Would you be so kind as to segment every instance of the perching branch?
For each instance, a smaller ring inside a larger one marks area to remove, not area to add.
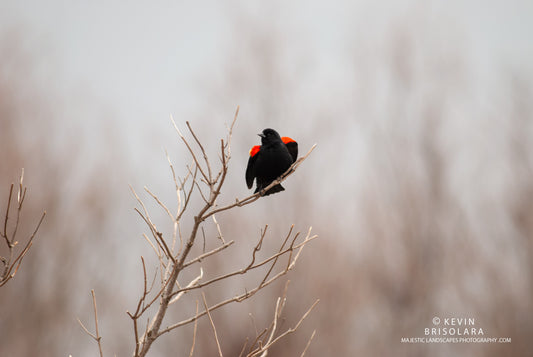
[[[261,191],[239,200],[238,197],[234,203],[220,208],[214,209],[206,214],[205,218],[215,214],[223,211],[228,210],[237,206],[240,207],[247,205],[256,201],[263,196],[262,195],[261,192],[265,192],[274,186],[281,183],[294,173],[296,169],[311,153],[315,148],[317,144],[314,144],[304,156],[296,160],[287,171],[280,176],[281,177],[275,180]]]

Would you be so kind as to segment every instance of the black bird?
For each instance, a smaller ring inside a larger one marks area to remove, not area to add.
[[[260,192],[285,172],[297,158],[298,148],[297,142],[288,137],[282,137],[274,130],[269,128],[258,134],[261,138],[262,146],[255,146],[251,149],[246,171],[246,181],[248,188],[252,188],[254,180],[256,178],[256,189],[254,193]],[[264,196],[285,190],[279,183],[262,194]]]

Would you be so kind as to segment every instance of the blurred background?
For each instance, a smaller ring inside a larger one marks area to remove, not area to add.
[[[13,1],[0,2],[0,211],[3,218],[9,190],[24,168],[28,190],[19,236],[30,234],[43,210],[48,214],[16,278],[0,289],[0,356],[95,356],[98,348],[79,326],[76,317],[93,327],[90,290],[95,288],[105,355],[127,356],[132,353],[134,338],[127,310],[133,311],[142,288],[141,256],[150,257],[153,253],[141,234],[148,232],[133,209],[137,205],[127,185],[141,192],[145,185],[175,208],[172,177],[165,158],[165,148],[181,176],[190,161],[169,120],[171,114],[183,132],[188,119],[213,156],[238,105],[241,109],[234,133],[230,173],[220,203],[250,194],[243,179],[250,147],[259,143],[258,132],[269,126],[297,140],[302,154],[317,142],[317,149],[285,184],[286,191],[217,217],[227,238],[237,243],[206,268],[209,275],[246,265],[261,228],[269,224],[267,249],[276,249],[291,225],[304,233],[310,225],[319,237],[306,248],[295,270],[291,272],[284,328],[291,327],[318,297],[321,302],[301,327],[270,353],[275,356],[300,356],[313,330],[317,331],[306,356],[394,355],[399,356],[523,356],[531,354],[533,329],[533,46],[532,1],[317,1],[223,2]],[[284,284],[282,280],[251,300],[213,313],[225,355],[238,355],[246,337],[254,337],[251,312],[259,329],[268,324]],[[486,337],[512,337],[512,343],[422,344],[400,343],[402,337],[423,337],[435,317],[473,318]],[[190,349],[192,325],[163,337],[154,344],[152,355],[185,355]],[[241,293],[255,281],[239,277],[230,285],[208,293],[209,302]],[[197,356],[217,353],[208,321],[201,320]],[[165,323],[194,314],[194,300],[173,308]],[[165,233],[172,227],[154,204],[153,216]],[[208,244],[215,244],[215,234],[207,235]]]

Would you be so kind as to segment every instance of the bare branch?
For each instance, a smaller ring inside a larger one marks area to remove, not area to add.
[[[304,357],[304,356],[310,345],[313,338],[314,338],[316,331],[316,330],[317,329],[313,330],[311,337],[309,339],[307,344],[300,357]]]
[[[146,187],[144,187],[144,190],[154,198],[159,205],[163,208],[170,218],[171,220],[175,220],[175,218],[170,211],[163,202],[160,201],[158,197],[154,194]]]
[[[198,170],[198,166],[196,164],[195,167],[194,172],[193,174],[188,166],[188,172],[189,172],[185,179],[182,183],[181,190],[183,191],[185,198],[185,202],[183,206],[176,216],[176,220],[179,221],[182,215],[185,211],[187,208],[191,196],[197,181],[196,180]],[[186,180],[189,174],[192,174],[192,180],[191,185],[188,192],[185,192],[184,186],[186,182]]]
[[[96,340],[98,344],[99,349],[100,357],[103,357],[103,355],[101,343],[101,338],[99,333],[98,320],[97,308],[96,301],[95,293],[93,289],[91,291],[92,296],[94,312],[95,324]]]
[[[283,270],[278,273],[268,280],[262,282],[253,289],[248,291],[244,293],[220,302],[210,307],[208,311],[212,311],[228,304],[235,302],[240,302],[249,298],[256,294],[260,290],[268,286],[283,276],[288,273],[289,270]],[[205,315],[208,312],[205,310],[197,315],[179,322],[171,325],[167,327],[160,331],[157,336],[159,336],[172,330],[195,321],[195,319],[199,318]],[[302,243],[294,247],[295,250],[297,248],[301,249],[310,241],[316,238],[316,236],[306,238]],[[266,260],[270,261],[276,259],[272,257]],[[182,289],[185,290],[191,290],[189,289]],[[264,261],[262,264],[266,264]],[[201,285],[205,287],[205,284]]]
[[[4,221],[4,230],[2,234],[2,235],[5,239],[8,246],[11,246],[11,243],[8,238],[7,229],[7,225],[9,217],[9,213],[10,209],[12,195],[14,184],[12,183],[10,188],[8,200],[7,204],[6,213]]]
[[[209,310],[206,300],[204,292],[202,292],[202,296],[204,305],[205,308],[212,327],[218,350],[219,356],[219,357],[223,357],[219,340],[217,335],[216,328],[210,313]]]
[[[163,238],[162,233],[158,231],[157,230],[155,226],[151,221],[150,218],[141,213],[137,208],[133,209],[138,213],[148,226],[149,227],[153,237],[154,237],[159,246],[163,251],[167,257],[173,261],[175,261],[175,259],[166,242]]]
[[[23,168],[19,182],[17,196],[17,205],[16,216],[12,232],[10,234],[7,228],[10,217],[10,208],[12,203],[14,183],[12,183],[10,187],[6,211],[4,219],[3,231],[0,234],[4,239],[7,248],[8,254],[6,257],[0,255],[0,262],[4,265],[0,272],[0,287],[4,285],[15,276],[22,263],[23,259],[29,251],[33,243],[33,241],[46,215],[46,211],[44,211],[33,232],[29,237],[26,243],[20,252],[17,255],[15,247],[20,243],[16,240],[16,236],[18,229],[24,200],[26,196],[27,189],[23,185],[24,168]]]
[[[188,121],[186,121],[186,124],[189,130],[200,149],[201,151],[208,170],[208,180],[207,178],[208,184],[210,187],[213,183],[211,169],[211,165],[210,165],[208,157],[205,151],[203,146],[193,130]]]
[[[195,184],[198,189],[199,192],[205,204],[209,205],[209,199],[206,197],[205,196],[200,186],[196,180]]]
[[[193,331],[193,339],[191,349],[189,355],[189,357],[192,357],[193,355],[196,339],[197,328],[197,324],[198,320],[196,318]],[[199,304],[197,299],[196,301],[196,315],[198,315],[199,308]]]
[[[14,277],[20,266],[22,262],[22,260],[25,256],[31,247],[33,243],[33,240],[43,221],[45,217],[46,213],[46,211],[44,211],[36,227],[33,232],[24,248],[13,262],[13,267],[16,263],[16,267],[12,274],[11,271],[11,267],[8,273],[10,274],[11,278]]]
[[[320,300],[318,298],[300,319],[294,327],[288,329],[284,332],[274,339],[267,341],[267,343],[258,350],[253,352],[254,353],[249,354],[249,357],[253,357],[261,355],[262,357],[266,356],[270,347],[284,337],[294,332],[298,329],[301,324],[314,308]],[[277,309],[274,318],[274,324],[276,319],[279,319],[279,314]],[[275,308],[278,309],[278,304]],[[279,298],[278,301],[279,303]]]
[[[194,286],[198,284],[198,283],[203,277],[203,270],[204,269],[200,268],[200,274],[188,284],[186,288],[189,288]],[[179,293],[174,297],[170,300],[169,305],[175,302],[180,299],[180,297],[184,295],[187,291],[188,290],[184,290]]]
[[[170,118],[173,124],[175,129],[182,140],[185,144],[194,160],[194,161],[196,165],[200,171],[204,179],[208,182],[209,182],[209,177],[205,173],[199,163],[197,159],[196,155],[185,138],[181,132],[178,128],[171,114]]]
[[[217,220],[215,215],[212,215],[212,218],[215,225],[217,229],[218,234],[218,238],[223,242],[221,243],[225,243],[221,229],[219,224]]]
[[[84,331],[84,332],[90,336],[94,339],[96,340],[97,339],[96,335],[92,334],[84,325],[78,317],[77,320],[80,325]]]
[[[77,319],[82,328],[85,332],[87,334],[96,341],[99,349],[99,353],[100,357],[103,357],[103,353],[101,343],[101,337],[99,333],[98,322],[98,318],[96,300],[95,293],[93,289],[91,291],[92,296],[93,306],[95,325],[95,334],[91,333],[84,325],[79,318]]]
[[[182,201],[180,192],[183,186],[183,184],[179,184],[176,175],[173,165],[166,149],[165,150],[165,154],[171,171],[174,184],[175,185],[176,197],[178,201],[178,215],[182,204]],[[186,181],[189,175],[190,174],[187,174],[184,179]]]
[[[197,257],[187,262],[183,265],[183,269],[197,262],[199,262],[205,258],[217,253],[220,251],[225,249],[234,243],[234,241],[232,240],[216,248]]]
[[[277,323],[279,319],[284,306],[285,306],[286,298],[284,297],[280,307],[281,298],[279,296],[276,303],[275,313],[274,314],[273,324],[269,338],[267,341],[267,345],[273,340],[277,327]],[[267,353],[268,353],[268,349],[267,349],[263,352],[262,357],[266,357]]]
[[[245,343],[244,343],[240,353],[239,352],[239,357],[242,357],[247,345],[249,339],[247,338],[246,337]]]
[[[161,261],[162,257],[160,252],[155,246],[146,234],[142,233],[144,234],[142,234],[146,241],[150,244],[159,260]]]
[[[233,132],[233,129],[237,119],[240,108],[238,105],[232,122],[229,127],[226,142],[227,152],[228,152],[227,157],[228,161],[231,156],[231,140]]]
[[[316,238],[316,235],[310,237],[310,230],[308,236],[301,243],[294,245],[294,241],[296,240],[297,236],[294,237],[292,243],[288,248],[284,249],[257,263],[255,263],[255,255],[258,250],[259,252],[264,235],[261,238],[259,242],[254,249],[251,263],[246,268],[237,270],[226,274],[221,275],[203,283],[190,287],[185,287],[174,292],[173,295],[186,291],[201,288],[214,283],[237,275],[241,275],[265,265],[273,261],[274,261],[274,265],[278,258],[281,256],[291,252],[298,248],[298,252],[294,260],[290,260],[285,271],[287,272],[293,268],[301,250],[308,242]],[[270,269],[266,277],[270,274]]]

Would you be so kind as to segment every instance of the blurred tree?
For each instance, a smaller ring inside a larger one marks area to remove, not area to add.
[[[71,122],[64,110],[68,107],[54,90],[54,86],[40,81],[39,65],[36,54],[31,50],[22,33],[14,31],[2,35],[0,43],[0,150],[2,157],[0,168],[0,202],[7,202],[9,184],[17,179],[21,169],[25,169],[28,190],[18,234],[29,236],[44,209],[48,212],[46,224],[41,227],[39,236],[16,279],[4,286],[0,295],[0,356],[58,356],[81,350],[84,340],[74,338],[78,334],[75,322],[76,310],[87,300],[86,291],[79,287],[88,285],[100,287],[109,294],[109,283],[101,280],[106,275],[105,270],[113,268],[114,263],[101,248],[107,246],[105,234],[113,207],[112,201],[115,194],[111,191],[114,179],[104,161],[95,162],[82,154],[81,148],[87,144],[83,131]],[[116,173],[122,170],[121,163],[115,163],[113,169]],[[70,129],[65,137],[65,125]]]

